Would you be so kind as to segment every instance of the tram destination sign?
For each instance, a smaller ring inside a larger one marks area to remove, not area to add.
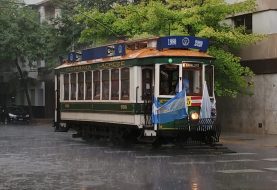
[[[162,37],[158,39],[157,44],[157,48],[158,50],[167,49],[197,49],[203,52],[206,52],[208,48],[208,40],[203,38],[200,38],[192,36],[168,36],[166,37]]]
[[[88,49],[82,51],[82,61],[98,59],[109,57],[117,56],[121,56],[125,55],[125,44],[113,44],[115,45],[111,45],[99,47]]]

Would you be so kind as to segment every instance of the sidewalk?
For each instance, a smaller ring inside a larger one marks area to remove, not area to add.
[[[220,137],[220,143],[225,144],[239,144],[249,146],[269,147],[273,147],[277,148],[277,135],[256,134],[243,133],[233,132],[222,132],[221,136]]]

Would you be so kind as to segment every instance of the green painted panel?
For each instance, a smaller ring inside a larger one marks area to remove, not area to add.
[[[61,103],[61,111],[64,112],[96,112],[115,113],[135,114],[143,114],[143,112],[144,104],[128,103],[122,103],[96,102],[69,102],[67,103]]]

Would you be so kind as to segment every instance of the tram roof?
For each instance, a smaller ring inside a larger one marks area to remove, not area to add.
[[[77,66],[101,63],[109,63],[121,61],[127,61],[125,62],[131,61],[135,59],[141,59],[139,60],[150,58],[183,58],[185,62],[187,60],[185,59],[193,60],[191,59],[202,60],[213,60],[214,58],[206,53],[204,52],[196,51],[192,50],[176,49],[168,49],[158,50],[155,48],[143,48],[145,49],[133,50],[126,49],[126,53],[124,56],[110,57],[103,58],[99,59],[90,60],[73,62],[69,62],[67,61],[63,64],[57,67],[56,69],[62,69],[64,68]]]

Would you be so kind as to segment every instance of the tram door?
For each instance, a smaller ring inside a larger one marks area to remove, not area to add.
[[[153,87],[153,70],[150,68],[143,68],[142,71],[142,99],[144,102],[144,114],[145,126],[150,126],[151,124],[152,105]]]

